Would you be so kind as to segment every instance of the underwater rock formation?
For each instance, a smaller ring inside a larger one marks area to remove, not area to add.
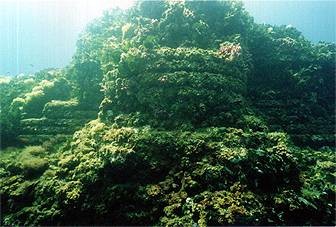
[[[0,80],[1,92],[1,137],[3,150],[0,156],[1,225],[150,225],[179,226],[184,225],[335,225],[335,161],[334,157],[335,93],[335,44],[321,43],[315,45],[309,42],[293,27],[257,25],[238,1],[141,1],[128,11],[115,10],[108,12],[100,19],[91,23],[78,42],[78,48],[70,65],[63,70],[43,71],[34,76]]]

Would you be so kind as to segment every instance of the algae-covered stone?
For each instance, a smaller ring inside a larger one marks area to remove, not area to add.
[[[93,119],[97,117],[97,111],[83,110],[82,111],[81,107],[77,101],[77,100],[73,99],[71,100],[64,101],[58,100],[53,100],[50,102],[46,103],[42,112],[44,117],[51,119]]]
[[[239,112],[246,92],[246,82],[249,69],[249,56],[243,52],[234,58],[228,58],[219,51],[193,48],[163,48],[153,50],[132,49],[122,55],[120,63],[116,69],[107,73],[105,88],[105,99],[102,106],[103,113],[102,118],[106,117],[107,111],[112,111],[114,117],[123,114],[136,115],[142,120],[154,126],[173,127],[189,123],[195,126],[208,126],[228,124],[227,113]],[[236,120],[239,115],[234,114]]]
[[[37,81],[25,80],[17,84],[10,82],[0,82],[4,99],[7,121],[7,132],[19,128],[16,133],[23,144],[37,144],[41,146],[9,148],[0,154],[0,169],[1,225],[44,225],[48,226],[61,225],[159,225],[169,226],[248,225],[335,225],[335,154],[332,148],[334,118],[335,45],[310,43],[294,28],[256,24],[238,1],[141,1],[129,11],[113,10],[91,24],[78,42],[78,48],[70,65],[61,73],[36,74]],[[23,83],[28,86],[21,91],[5,96],[9,86],[20,89]],[[294,146],[293,142],[301,146],[311,146],[307,148]],[[97,119],[98,105],[100,113]]]
[[[68,98],[70,91],[70,87],[67,80],[63,78],[51,80],[42,80],[38,85],[33,88],[31,92],[24,94],[24,102],[21,108],[23,113],[25,117],[41,117],[43,109],[46,103],[52,100],[63,100]]]

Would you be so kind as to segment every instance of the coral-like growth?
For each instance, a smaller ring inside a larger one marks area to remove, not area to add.
[[[43,71],[32,77],[0,78],[1,110],[0,118],[2,147],[7,147],[0,155],[1,225],[158,225],[162,226],[253,225],[335,225],[335,112],[335,44],[321,43],[314,45],[305,39],[294,27],[257,25],[238,1],[141,1],[129,11],[113,10],[91,24],[78,42],[78,48],[71,63],[65,70]]]

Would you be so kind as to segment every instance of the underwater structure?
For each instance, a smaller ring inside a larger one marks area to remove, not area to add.
[[[294,27],[264,25],[256,24],[239,1],[141,1],[129,10],[112,10],[88,26],[78,41],[76,52],[71,63],[64,69],[42,71],[33,76],[0,79],[1,111],[1,136],[0,173],[1,225],[149,225],[175,226],[240,225],[335,225],[335,64],[336,45],[332,43],[311,44]]]

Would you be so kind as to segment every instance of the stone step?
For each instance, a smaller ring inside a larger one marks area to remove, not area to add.
[[[91,118],[86,118],[78,119],[74,118],[70,119],[63,118],[55,119],[51,119],[43,117],[44,118],[34,118],[24,119],[20,122],[22,127],[44,127],[48,126],[61,127],[67,127],[76,126],[80,125],[81,126],[88,122],[89,121],[93,119]]]
[[[52,139],[55,138],[55,135],[43,134],[39,134],[41,135],[20,135],[18,138],[18,139],[22,144],[27,145],[37,145],[42,144],[42,143]],[[57,137],[61,138],[64,140],[72,138],[72,133],[71,135],[65,134],[58,134]]]
[[[88,119],[93,119],[97,118],[97,111],[85,111],[77,110],[73,111],[69,110],[70,111],[66,111],[60,112],[61,111],[45,112],[43,116],[49,119]]]

